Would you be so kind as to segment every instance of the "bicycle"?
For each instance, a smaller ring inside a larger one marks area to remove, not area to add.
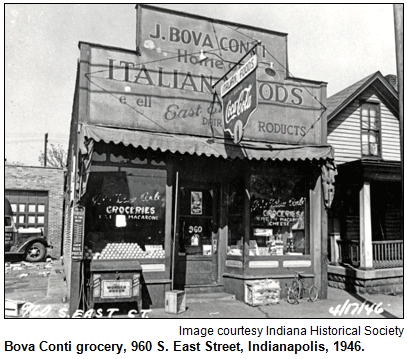
[[[308,293],[308,301],[315,302],[318,298],[318,288],[314,285],[308,288],[306,287],[304,281],[304,277],[300,275],[303,272],[298,272],[290,268],[287,268],[291,271],[295,273],[295,276],[293,281],[289,287],[286,284],[287,290],[287,302],[291,304],[298,304],[300,299],[304,298],[305,291]]]

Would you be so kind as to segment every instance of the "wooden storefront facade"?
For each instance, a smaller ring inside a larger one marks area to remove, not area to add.
[[[292,78],[287,71],[286,34],[240,25],[239,33],[233,30],[232,24],[149,6],[137,6],[137,50],[128,50],[81,42],[71,130],[68,185],[70,197],[67,212],[65,237],[68,279],[72,301],[70,307],[72,312],[82,304],[76,299],[87,295],[83,285],[87,279],[87,267],[99,259],[138,260],[142,269],[141,279],[144,308],[164,307],[165,291],[181,289],[187,292],[224,291],[244,300],[245,283],[250,280],[270,278],[280,281],[281,287],[295,276],[289,268],[302,271],[308,282],[318,286],[322,299],[327,295],[327,213],[325,208],[332,201],[333,151],[326,141],[326,119],[323,108],[326,98],[326,83]],[[72,259],[72,213],[75,206],[82,206],[85,212],[84,243],[89,255],[80,261]],[[239,61],[254,80],[251,84],[248,77],[225,92],[237,93],[236,102],[225,100],[221,86],[225,74]],[[250,106],[252,111],[243,124],[235,122],[235,113],[247,111]],[[113,246],[118,252],[108,252]]]

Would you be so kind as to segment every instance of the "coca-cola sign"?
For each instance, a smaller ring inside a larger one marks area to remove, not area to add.
[[[252,114],[257,108],[258,100],[257,96],[256,75],[257,59],[254,55],[249,61],[244,64],[228,81],[224,83],[221,90],[221,94],[223,99],[223,113],[224,131],[230,133],[235,143],[239,143],[243,136],[243,130],[247,125]]]

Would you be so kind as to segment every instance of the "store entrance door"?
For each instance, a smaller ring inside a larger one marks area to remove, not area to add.
[[[219,185],[214,183],[191,182],[185,183],[180,182],[178,196],[177,241],[175,255],[175,262],[174,283],[176,288],[183,289],[190,287],[194,287],[216,285],[218,281],[218,251],[219,229]]]

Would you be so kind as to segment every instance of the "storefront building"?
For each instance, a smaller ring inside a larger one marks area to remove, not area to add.
[[[67,209],[65,250],[69,259],[66,263],[72,311],[81,306],[78,293],[84,291],[88,269],[97,262],[139,262],[141,269],[142,306],[146,308],[164,307],[165,292],[175,288],[188,292],[225,291],[244,301],[245,283],[249,280],[270,278],[280,281],[281,287],[295,275],[290,269],[302,271],[308,282],[317,285],[322,299],[327,293],[327,214],[325,209],[333,199],[333,151],[326,141],[326,117],[324,111],[327,83],[293,78],[288,72],[286,34],[185,14],[140,4],[137,8],[137,50],[128,50],[81,42],[71,132],[68,182],[70,199]],[[75,237],[74,212],[83,207],[82,249]]]
[[[404,249],[402,207],[403,201],[398,100],[398,94],[394,86],[395,76],[383,76],[380,72],[376,72],[334,95],[328,98],[328,143],[335,148],[335,161],[338,167],[338,175],[336,179],[336,194],[329,217],[330,256],[331,262],[329,269],[329,285],[359,292],[380,292],[395,293],[403,291],[403,257]]]

